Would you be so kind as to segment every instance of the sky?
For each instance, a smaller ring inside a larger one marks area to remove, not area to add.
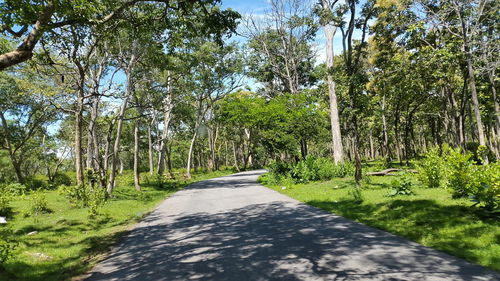
[[[222,0],[222,8],[226,9],[230,8],[240,13],[243,17],[254,16],[258,17],[260,16],[264,16],[266,12],[270,7],[269,0]],[[325,45],[326,43],[323,29],[318,30],[314,44],[317,54],[317,64],[325,62],[326,56]],[[338,31],[334,38],[334,53],[337,54],[341,53],[342,49],[342,43],[340,33]],[[238,36],[232,39],[242,42],[246,41],[245,39]],[[313,3],[317,2],[313,0],[309,0]]]

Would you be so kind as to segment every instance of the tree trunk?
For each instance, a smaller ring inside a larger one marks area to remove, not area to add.
[[[189,180],[191,177],[191,167],[193,151],[195,142],[198,132],[198,126],[196,126],[193,136],[190,143],[190,146],[188,154],[186,170],[187,170],[187,174],[186,175]]]
[[[386,103],[385,98],[386,100],[385,93],[382,98],[382,105],[381,107],[382,111],[382,115],[383,143],[384,148],[383,150],[385,155],[384,156],[384,157],[388,157],[390,159],[392,158],[391,155],[389,147],[388,132],[387,123],[385,113],[385,111]]]
[[[75,137],[74,141],[75,163],[76,181],[77,185],[83,185],[84,181],[83,169],[82,148],[82,134],[83,112],[83,100],[84,96],[83,89],[83,85],[81,85],[82,88],[78,90],[78,95],[76,107],[75,112]]]
[[[115,183],[118,156],[120,145],[121,136],[123,127],[123,121],[128,102],[129,99],[133,91],[132,89],[133,85],[132,84],[132,68],[135,61],[135,56],[132,57],[129,63],[129,66],[126,71],[127,82],[126,95],[123,101],[119,111],[116,135],[111,158],[111,169],[109,178],[108,182],[107,191],[108,196],[111,196]]]
[[[140,119],[138,118],[135,123],[134,134],[134,182],[135,188],[137,191],[141,191],[140,181],[140,177],[139,164],[140,166],[139,159],[139,135]]]
[[[232,141],[233,155],[234,161],[234,165],[237,171],[239,172],[240,170],[238,164],[237,155],[235,143],[236,142]]]
[[[500,139],[499,141],[500,135],[500,107],[498,102],[495,84],[495,81],[492,73],[488,71],[488,76],[491,86],[492,96],[494,104],[495,121],[496,135],[496,146],[497,144],[496,152],[500,151]]]
[[[343,154],[342,138],[341,134],[336,91],[335,86],[335,82],[333,79],[332,75],[334,59],[333,44],[333,39],[336,32],[336,27],[330,24],[326,24],[323,26],[324,30],[326,39],[326,53],[327,75],[328,90],[329,94],[330,108],[330,116],[331,126],[332,140],[333,158],[336,163],[343,162],[344,155]],[[327,0],[322,0],[323,9],[330,9]]]
[[[154,160],[152,138],[151,127],[151,123],[148,123],[148,158],[149,170],[149,174],[152,176],[154,173]]]
[[[169,83],[167,86],[168,92],[163,101],[163,130],[161,138],[159,155],[158,164],[158,172],[157,170],[158,175],[163,175],[165,166],[165,158],[166,150],[168,139],[168,131],[170,126],[171,118],[171,114],[173,106],[172,95]]]

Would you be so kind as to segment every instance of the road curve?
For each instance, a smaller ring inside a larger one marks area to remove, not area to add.
[[[90,273],[86,281],[133,280],[226,280],[230,281],[257,280],[424,280],[500,280],[500,274],[388,233],[306,205],[279,193],[259,185],[256,180],[265,170],[257,170],[209,180],[193,184],[164,201],[156,210],[140,222],[115,248],[106,259],[97,265]]]

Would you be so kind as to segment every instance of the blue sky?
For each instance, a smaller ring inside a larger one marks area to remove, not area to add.
[[[222,0],[222,8],[226,9],[230,8],[239,12],[243,16],[247,16],[252,15],[257,16],[265,14],[270,7],[269,0]],[[317,57],[318,63],[324,62],[326,56],[324,47],[326,43],[323,30],[320,29],[317,34],[314,44],[317,51]],[[335,54],[341,53],[342,49],[342,44],[341,40],[340,31],[334,36],[334,50]],[[241,42],[245,40],[240,37],[233,38],[233,39]],[[312,3],[315,3],[316,1],[311,0]]]

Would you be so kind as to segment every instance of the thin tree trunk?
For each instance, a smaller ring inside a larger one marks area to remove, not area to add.
[[[492,73],[488,71],[488,76],[491,86],[492,95],[494,106],[496,134],[497,138],[496,143],[498,147],[497,146],[497,151],[500,150],[500,141],[497,139],[500,138],[500,106],[497,98],[497,94],[495,85],[495,81]]]
[[[120,141],[122,133],[123,125],[123,121],[129,98],[130,98],[133,91],[132,88],[133,87],[132,82],[132,69],[136,58],[133,54],[130,60],[126,71],[127,81],[126,95],[122,103],[118,117],[117,130],[111,159],[111,169],[107,189],[108,196],[111,196],[115,183],[118,154],[119,153]],[[123,167],[123,165],[120,166]]]
[[[391,156],[390,150],[389,148],[388,131],[386,118],[385,113],[386,101],[385,93],[382,98],[382,115],[383,135],[383,144],[384,148],[383,150],[385,153],[384,157],[388,157],[390,160]]]
[[[139,135],[140,119],[138,118],[135,123],[134,134],[134,182],[135,188],[137,191],[141,191],[140,181],[139,160]]]
[[[168,139],[168,131],[170,126],[171,118],[171,114],[173,106],[172,95],[169,82],[167,84],[168,92],[163,101],[163,130],[161,138],[159,155],[158,164],[158,169],[157,171],[158,175],[163,175],[164,170],[165,166],[165,158],[166,150]]]
[[[191,177],[191,167],[193,151],[195,142],[198,132],[198,126],[196,126],[193,136],[190,143],[190,146],[188,154],[187,163],[186,169],[187,171],[186,175],[189,180]]]
[[[236,142],[232,141],[233,155],[234,161],[234,165],[237,171],[239,172],[240,170],[238,164],[237,155],[235,143]]]
[[[83,112],[83,87],[79,90],[75,112],[75,137],[74,141],[75,159],[75,168],[77,185],[83,185],[84,181],[83,171],[82,146],[82,134]]]
[[[151,127],[151,123],[148,123],[148,156],[149,170],[149,174],[152,176],[154,173],[154,160],[153,149],[152,138]]]
[[[336,27],[330,24],[326,24],[323,26],[324,30],[326,39],[326,53],[327,75],[328,90],[329,94],[330,108],[330,116],[331,126],[332,140],[333,158],[336,163],[343,162],[344,157],[343,152],[342,139],[340,127],[340,122],[338,110],[338,105],[336,91],[335,86],[335,82],[331,73],[333,70],[334,62],[333,39],[336,32]],[[323,9],[330,9],[328,1],[322,0]]]

